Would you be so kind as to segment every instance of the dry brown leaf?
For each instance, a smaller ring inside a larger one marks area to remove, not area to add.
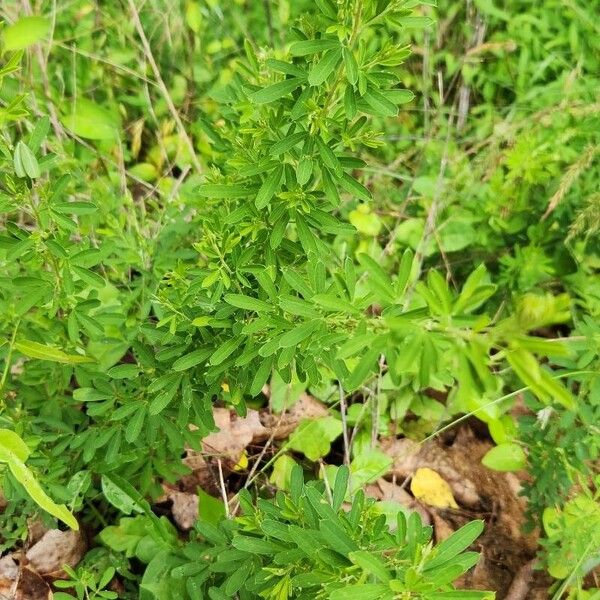
[[[285,439],[296,429],[302,420],[307,419],[315,419],[327,416],[329,412],[325,405],[313,397],[308,394],[303,393],[295,404],[288,410],[280,415],[275,415],[267,410],[261,411],[261,420],[265,427],[265,431],[266,435],[263,439],[273,436],[274,439]],[[260,438],[254,441],[261,441]]]
[[[19,568],[11,556],[6,556],[0,559],[0,600],[7,598],[13,598],[15,592],[17,577],[18,579]]]
[[[249,445],[263,442],[270,439],[285,439],[293,432],[303,419],[313,419],[329,415],[327,408],[320,402],[307,394],[303,394],[292,408],[281,415],[274,415],[267,409],[259,411],[249,409],[246,417],[239,417],[235,412],[225,408],[214,408],[215,424],[220,430],[210,434],[202,440],[202,452],[189,449],[182,462],[192,471],[192,475],[184,476],[180,482],[183,491],[193,491],[199,486],[210,492],[220,491],[215,475],[215,470],[211,471],[210,458],[219,458],[223,460],[222,469],[227,474],[238,465],[243,465],[247,458],[244,452]],[[267,388],[265,395],[269,396]]]
[[[255,439],[261,439],[268,433],[261,422],[258,411],[250,409],[246,417],[242,418],[237,416],[234,412],[223,408],[215,408],[214,413],[214,419],[219,431],[211,434],[204,438],[202,443],[205,454],[227,459],[234,464],[238,463],[243,452]]]
[[[166,496],[172,503],[171,511],[174,519],[179,528],[186,531],[192,528],[197,520],[199,511],[199,499],[197,494],[182,492],[163,486]]]
[[[34,570],[28,567],[24,567],[20,569],[16,583],[16,589],[13,598],[16,600],[52,600],[52,592],[46,581]]]
[[[440,516],[436,510],[431,511],[433,523],[434,528],[435,540],[438,544],[452,535],[455,531],[453,527],[444,519]]]
[[[70,530],[64,531],[54,529],[46,532],[39,541],[27,551],[26,556],[29,566],[36,570],[40,575],[58,578],[64,576],[62,567],[66,564],[71,567],[75,567],[84,555],[86,548],[85,542],[80,532]]]

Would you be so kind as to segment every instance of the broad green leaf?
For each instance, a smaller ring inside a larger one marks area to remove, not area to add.
[[[221,498],[216,498],[206,493],[202,488],[198,488],[197,492],[199,500],[198,518],[205,523],[208,523],[217,526],[225,517],[225,507]]]
[[[340,436],[342,432],[342,426],[341,422],[333,417],[325,417],[320,419],[310,420],[304,420],[290,437],[287,442],[287,446],[292,449],[302,453],[311,460],[315,461],[329,453],[331,447],[330,443]]]
[[[24,462],[28,458],[30,451],[26,444],[15,432],[5,429],[0,429],[0,462],[6,463],[10,471],[15,478],[23,487],[36,504],[53,516],[59,519],[74,530],[79,530],[77,521],[64,505],[58,505],[48,496]]]
[[[22,340],[15,342],[14,347],[20,352],[26,356],[37,359],[69,364],[77,364],[95,362],[90,358],[85,356],[68,354],[58,349],[36,342],[28,340]]]
[[[21,17],[18,21],[4,29],[1,34],[3,49],[5,51],[14,51],[23,49],[42,40],[47,37],[50,32],[51,27],[51,23],[49,19],[38,16]]]
[[[486,453],[482,460],[482,464],[493,470],[500,471],[515,471],[525,468],[527,462],[525,453],[520,445],[516,443],[507,442],[494,447]]]
[[[269,478],[269,481],[274,484],[277,488],[285,491],[289,491],[290,487],[292,470],[297,464],[295,460],[287,454],[284,454],[275,460],[271,474]]]
[[[350,466],[351,480],[352,490],[356,490],[382,477],[389,472],[393,461],[389,456],[377,449],[367,449],[354,458]]]
[[[63,124],[77,136],[87,139],[96,140],[114,140],[118,137],[120,126],[118,118],[115,117],[112,112],[88,99],[82,98],[76,98],[73,102],[73,106],[71,112],[62,118]]]
[[[30,451],[27,445],[18,434],[11,430],[5,429],[0,429],[0,452],[5,451],[12,452],[20,461],[25,462],[30,455]]]

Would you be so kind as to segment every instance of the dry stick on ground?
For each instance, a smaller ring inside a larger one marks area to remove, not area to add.
[[[202,173],[202,168],[198,160],[193,143],[186,130],[179,114],[175,106],[168,90],[163,80],[143,28],[138,11],[133,0],[128,0],[128,2],[135,26],[141,41],[146,59],[150,65],[157,83],[172,116],[175,121],[180,134],[184,140],[189,150],[192,162],[198,173]]]

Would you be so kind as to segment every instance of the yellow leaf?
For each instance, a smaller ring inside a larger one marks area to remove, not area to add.
[[[243,471],[247,469],[249,463],[247,454],[245,450],[244,450],[241,455],[239,460],[237,463],[233,468],[234,471]]]
[[[413,477],[411,483],[411,490],[415,497],[425,503],[438,508],[458,508],[449,485],[437,472],[429,468],[418,468]]]
[[[223,392],[228,393],[230,390],[230,388],[227,382],[223,382],[222,384],[221,382],[221,388]]]

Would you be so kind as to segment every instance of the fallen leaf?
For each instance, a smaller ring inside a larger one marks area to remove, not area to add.
[[[28,567],[24,567],[20,569],[16,583],[16,588],[13,596],[14,600],[51,600],[53,596],[50,587],[42,577],[34,570]]]
[[[230,410],[217,407],[214,411],[214,419],[219,431],[208,435],[202,442],[204,450],[206,454],[230,460],[234,466],[238,464],[245,449],[254,439],[264,436],[266,432],[265,428],[261,422],[258,411],[250,410],[245,418],[240,418]]]
[[[449,485],[437,472],[429,468],[425,467],[416,470],[411,482],[411,490],[416,498],[431,506],[442,508],[458,508]]]
[[[19,570],[18,565],[16,564],[11,556],[6,556],[0,559],[0,598],[13,598],[14,596]]]
[[[199,499],[196,494],[183,492],[162,486],[166,496],[172,503],[171,511],[174,520],[180,529],[186,531],[191,529],[194,525],[198,517],[199,511]]]
[[[46,532],[39,541],[27,551],[26,557],[30,566],[42,576],[60,577],[64,575],[62,568],[65,564],[71,567],[75,567],[84,555],[86,548],[85,542],[80,532],[72,530],[63,531],[55,529]]]

